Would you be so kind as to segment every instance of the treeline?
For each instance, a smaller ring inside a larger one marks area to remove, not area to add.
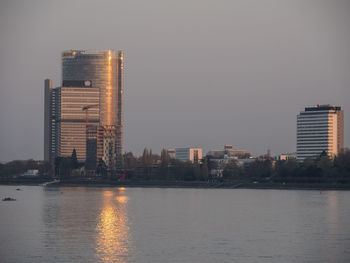
[[[226,166],[223,172],[223,180],[250,179],[254,179],[261,182],[296,183],[350,183],[350,149],[346,149],[341,152],[334,159],[329,157],[324,153],[316,159],[305,159],[302,163],[294,159],[280,161],[282,160],[275,161],[271,159],[259,158],[252,162],[243,166],[239,166],[234,162],[227,165]]]
[[[152,153],[152,150],[145,148],[143,152],[142,156],[134,156],[133,152],[124,153],[124,169],[119,171],[113,176],[107,175],[107,167],[101,159],[98,163],[96,171],[92,176],[109,179],[120,179],[123,173],[125,176],[125,180],[132,181],[163,180],[161,181],[180,181],[249,182],[296,183],[350,183],[350,149],[345,149],[333,159],[324,154],[315,159],[306,159],[302,162],[292,159],[285,161],[276,161],[271,158],[264,156],[242,165],[235,160],[230,161],[224,165],[211,157],[205,157],[198,163],[184,162],[170,158],[165,149],[162,150],[160,155]],[[4,178],[23,174],[29,169],[38,169],[40,175],[48,175],[66,178],[88,176],[84,174],[84,163],[78,163],[75,150],[70,157],[56,158],[54,168],[45,162],[31,160],[21,161],[12,161],[5,164],[0,164],[0,176]]]
[[[152,150],[145,148],[141,157],[135,157],[132,152],[129,152],[124,155],[124,166],[128,181],[129,180],[157,180],[180,181],[204,181],[208,180],[208,162],[206,158],[200,163],[183,162],[175,159],[171,159],[165,149],[162,150],[160,155],[152,153]]]
[[[39,173],[42,174],[47,175],[49,171],[50,167],[49,163],[38,161],[31,159],[28,160],[16,160],[8,162],[4,164],[0,163],[0,176],[3,177],[9,177],[16,176],[20,175],[24,173],[28,170],[33,169],[39,170]]]
[[[242,165],[236,161],[232,160],[222,167],[213,159],[209,157],[203,158],[202,162],[197,164],[193,164],[189,162],[183,162],[174,159],[170,159],[165,149],[161,151],[161,156],[153,154],[151,150],[145,149],[141,157],[136,157],[130,152],[124,155],[124,160],[125,168],[127,172],[127,179],[132,180],[170,180],[197,181],[248,182],[250,181],[288,183],[288,182],[299,183],[350,183],[350,150],[346,149],[333,159],[324,154],[315,159],[305,159],[302,163],[294,159],[282,161],[276,161],[271,158],[265,157],[258,158],[253,161]],[[214,172],[220,170],[220,172]]]

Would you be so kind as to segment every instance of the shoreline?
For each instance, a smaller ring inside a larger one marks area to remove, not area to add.
[[[67,180],[47,185],[46,187],[119,187],[142,188],[180,188],[203,189],[251,189],[282,190],[319,190],[323,191],[332,190],[350,190],[350,184],[336,184],[312,183],[259,183],[231,182],[216,183],[210,182],[200,182],[196,181],[192,182],[180,181],[127,181],[123,182],[103,180],[85,180]],[[9,181],[1,181],[0,185],[16,185],[39,186],[46,182],[50,180],[35,180],[31,181],[27,180],[23,181],[17,180]]]

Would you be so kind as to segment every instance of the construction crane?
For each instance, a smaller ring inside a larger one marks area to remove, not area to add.
[[[86,124],[86,130],[88,126],[88,110],[91,108],[97,107],[100,105],[98,104],[93,104],[91,105],[87,105],[82,108],[83,112],[84,110],[86,114],[85,120]]]

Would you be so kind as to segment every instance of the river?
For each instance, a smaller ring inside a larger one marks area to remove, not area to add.
[[[9,263],[68,262],[235,262],[350,262],[350,191],[282,190],[212,189],[84,187],[0,186],[0,198],[13,197],[18,201],[0,202],[0,262]]]

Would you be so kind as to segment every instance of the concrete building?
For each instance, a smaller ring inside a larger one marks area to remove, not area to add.
[[[296,156],[298,160],[303,160],[306,158],[317,158],[324,150],[329,156],[333,157],[337,155],[344,146],[344,114],[340,106],[324,105],[319,105],[311,107],[306,107],[304,111],[297,115],[297,135]]]
[[[202,158],[202,148],[175,148],[175,159],[177,159],[181,161],[186,162],[199,163]]]
[[[44,154],[45,160],[50,161],[56,156],[66,156],[70,150],[76,148],[78,159],[86,160],[86,146],[91,157],[95,151],[96,158],[101,157],[108,166],[109,170],[114,170],[122,168],[123,140],[123,84],[124,56],[123,51],[109,50],[70,50],[62,52],[62,86],[53,90],[51,80],[45,80],[45,133]],[[81,110],[84,106],[96,104],[97,107],[89,108],[89,128],[85,123],[85,112]],[[85,136],[88,128],[88,138]]]

